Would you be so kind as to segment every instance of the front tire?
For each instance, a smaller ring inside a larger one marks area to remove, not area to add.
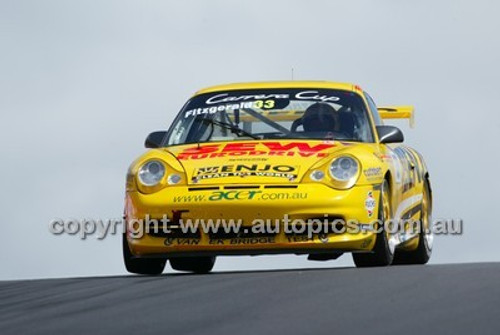
[[[352,253],[354,263],[358,268],[367,267],[373,267],[388,266],[392,264],[394,257],[395,244],[391,241],[391,237],[385,224],[392,217],[392,213],[390,201],[390,193],[388,181],[385,179],[381,186],[380,201],[379,199],[378,219],[381,224],[384,224],[384,229],[382,229],[377,233],[375,247],[371,253]]]
[[[160,258],[148,258],[144,259],[138,258],[134,258],[131,252],[128,244],[127,239],[124,233],[122,239],[123,257],[124,261],[127,271],[131,273],[145,275],[159,275],[163,272],[166,263],[166,259]]]
[[[425,181],[423,189],[423,196],[422,201],[419,232],[418,239],[418,245],[416,249],[411,251],[406,251],[402,250],[397,252],[393,263],[399,265],[422,264],[426,264],[429,260],[432,254],[433,238],[431,227],[432,207],[429,182]]]
[[[210,272],[213,268],[215,263],[216,257],[214,256],[208,256],[204,257],[180,257],[170,258],[170,264],[173,269],[178,271],[191,272],[199,274],[205,274]]]

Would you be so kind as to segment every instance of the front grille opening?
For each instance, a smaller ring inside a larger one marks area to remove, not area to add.
[[[298,185],[265,185],[264,188],[267,189],[294,189],[298,188]]]
[[[206,187],[190,187],[189,186],[188,191],[208,191],[219,190],[219,187],[217,186],[210,186]]]
[[[258,189],[261,187],[257,185],[239,185],[241,186],[233,185],[235,186],[231,185],[233,186],[225,186],[224,189]]]

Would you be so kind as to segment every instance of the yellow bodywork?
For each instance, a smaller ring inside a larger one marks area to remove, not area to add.
[[[363,143],[321,140],[251,140],[178,145],[149,150],[131,164],[127,177],[125,215],[128,225],[127,240],[132,254],[139,257],[210,254],[208,255],[241,254],[336,252],[368,252],[373,249],[376,235],[372,232],[319,234],[309,237],[287,234],[282,228],[276,236],[215,238],[203,233],[197,238],[179,236],[171,237],[148,234],[135,238],[130,233],[138,219],[160,219],[165,215],[170,219],[196,220],[241,219],[246,227],[255,219],[281,220],[286,214],[290,220],[321,218],[325,216],[356,221],[367,226],[371,225],[377,217],[381,183],[385,179],[389,181],[392,210],[395,216],[411,215],[417,217],[420,213],[412,210],[420,204],[423,184],[427,174],[424,162],[418,153],[406,146],[379,144],[377,137],[374,143]],[[366,100],[361,89],[357,85],[326,82],[307,82],[291,81],[224,85],[205,89],[195,94],[242,89],[281,88],[328,88],[355,92]],[[337,184],[329,175],[328,168],[333,159],[341,154],[353,157],[360,163],[359,176],[355,184],[347,188]],[[151,159],[162,161],[166,167],[166,174],[160,184],[152,188],[145,187],[137,181],[137,174],[140,166]],[[416,237],[399,236],[399,247],[410,250],[416,247]],[[400,117],[411,117],[412,109],[381,110],[383,119],[391,113]],[[275,115],[276,120],[291,120],[298,115],[293,112]],[[311,176],[312,171],[322,171],[326,177],[320,181],[313,180]],[[169,185],[169,176],[174,175],[180,176],[180,181],[174,185]],[[368,197],[375,200],[375,206],[366,207]],[[284,173],[265,174],[272,168]],[[374,117],[370,115],[375,135]],[[237,172],[252,171],[242,176]]]

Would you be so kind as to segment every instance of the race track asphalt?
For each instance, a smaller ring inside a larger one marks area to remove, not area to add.
[[[410,334],[500,334],[500,263],[411,266],[394,266],[386,268],[357,269],[353,268],[307,269],[264,271],[222,272],[205,275],[184,274],[171,272],[157,277],[129,276],[13,281],[0,282],[0,334],[176,334]]]

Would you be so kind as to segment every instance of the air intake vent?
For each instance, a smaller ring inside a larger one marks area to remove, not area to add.
[[[263,187],[266,189],[295,189],[299,186],[295,185],[267,185]]]
[[[217,186],[210,186],[206,187],[190,187],[189,186],[188,191],[208,191],[219,190],[219,187]]]
[[[259,189],[260,187],[261,186],[255,185],[239,185],[241,186],[236,185],[232,186],[225,186],[224,189]]]

